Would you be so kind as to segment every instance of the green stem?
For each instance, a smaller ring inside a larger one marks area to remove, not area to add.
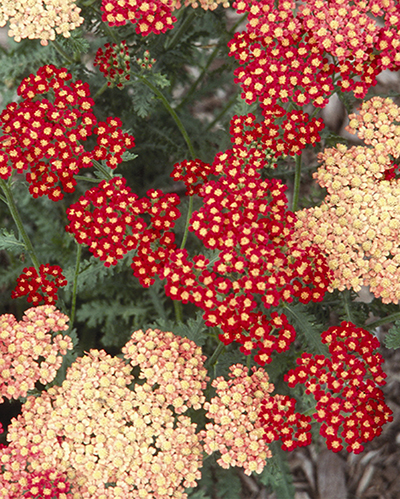
[[[173,31],[173,35],[169,40],[168,37],[164,45],[165,50],[169,50],[173,49],[182,38],[183,35],[187,30],[191,24],[196,14],[195,10],[193,10],[186,18],[176,31],[175,32],[175,28]]]
[[[174,120],[181,133],[185,140],[193,160],[196,156],[193,146],[189,137],[180,119],[175,111],[171,106],[167,99],[161,91],[154,85],[150,82],[142,75],[136,75],[146,86],[152,90],[163,103],[164,106]]]
[[[190,139],[179,117],[175,111],[171,106],[167,99],[162,92],[142,75],[137,75],[140,80],[154,92],[157,96],[163,103],[166,109],[174,120],[177,126],[181,132],[185,140],[189,150],[192,159],[196,159],[196,154],[194,148]],[[181,249],[183,249],[187,241],[189,224],[193,209],[193,197],[190,197],[189,202],[188,210],[186,218],[184,233],[181,245]]]
[[[291,211],[294,212],[297,210],[299,197],[300,187],[301,173],[302,155],[296,155],[295,162],[295,174],[294,185]]]
[[[238,95],[240,95],[241,91],[242,90],[240,90],[235,93],[223,108],[212,121],[213,122],[209,123],[205,129],[205,133],[212,129],[215,125],[226,113],[235,103],[237,99]]]
[[[101,88],[97,90],[97,91],[93,96],[92,98],[95,102],[98,97],[99,97],[107,90],[108,86],[108,82],[105,82]]]
[[[98,178],[92,178],[84,176],[79,175],[75,175],[74,177],[76,180],[85,181],[93,183],[100,183],[102,180]]]
[[[350,305],[351,301],[350,291],[348,290],[344,290],[340,295],[343,305],[346,316],[347,321],[351,322],[351,323],[355,324],[355,320],[352,313]]]
[[[175,315],[176,323],[183,322],[183,316],[182,303],[175,300],[173,300]]]
[[[220,47],[219,43],[214,49],[211,54],[206,64],[197,79],[195,80],[186,94],[184,98],[179,104],[177,107],[178,109],[181,107],[188,101],[195,91],[197,87],[206,75],[208,69],[213,61],[217,55],[220,48]]]
[[[216,46],[210,55],[205,66],[196,80],[195,80],[183,99],[177,107],[178,109],[187,102],[207,73],[207,71],[213,61],[218,54],[219,49],[223,46],[226,47],[226,39],[222,39]],[[236,30],[237,26],[244,21],[248,14],[246,13],[235,23],[227,33],[228,35],[232,35]]]
[[[184,232],[184,234],[180,248],[180,249],[184,249],[187,240],[189,231],[188,230],[190,222],[190,219],[192,215],[193,209],[193,196],[189,196],[189,203],[188,208],[185,225]]]
[[[400,320],[400,312],[397,312],[380,319],[377,320],[364,326],[365,328],[369,330],[390,323],[397,321],[395,320]]]
[[[93,159],[93,164],[97,170],[101,172],[107,179],[111,180],[113,177],[113,175],[101,165],[98,161]]]
[[[72,297],[71,306],[69,326],[69,330],[72,331],[75,317],[76,309],[77,288],[78,286],[78,278],[80,265],[82,250],[82,245],[77,242],[77,249],[76,262],[74,278]]]
[[[28,253],[37,272],[39,272],[40,265],[34,249],[30,239],[24,228],[21,217],[20,216],[11,190],[6,182],[2,179],[0,179],[0,185],[2,189],[5,196],[8,207],[14,221],[18,229],[20,237],[21,237],[25,245],[25,247]]]
[[[225,345],[221,342],[220,342],[214,352],[210,358],[206,361],[205,366],[208,369],[214,366],[217,362],[218,358],[224,350],[225,349]]]
[[[54,40],[52,43],[53,46],[60,55],[65,59],[66,59],[69,64],[73,64],[75,62],[65,51],[58,42]]]

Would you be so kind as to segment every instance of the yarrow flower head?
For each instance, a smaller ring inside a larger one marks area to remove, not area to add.
[[[222,376],[213,380],[212,385],[216,390],[216,396],[212,398],[210,402],[205,403],[204,408],[208,411],[205,416],[214,422],[206,424],[206,429],[202,431],[202,436],[206,453],[211,454],[218,451],[221,456],[216,462],[223,468],[236,466],[244,468],[244,473],[249,475],[253,472],[261,473],[266,464],[266,459],[271,457],[271,453],[263,437],[264,431],[261,421],[258,416],[262,399],[275,388],[270,382],[265,370],[253,368],[250,373],[247,367],[237,364],[230,367],[230,378],[227,382]]]
[[[159,190],[149,190],[146,198],[138,198],[126,184],[126,179],[119,177],[115,177],[109,181],[102,181],[98,186],[86,191],[79,201],[68,208],[67,213],[70,224],[66,227],[67,231],[74,234],[78,244],[87,244],[92,254],[104,262],[105,266],[115,265],[129,250],[138,249],[132,264],[135,274],[140,280],[143,285],[148,286],[154,282],[154,276],[161,271],[171,251],[175,248],[174,235],[171,231],[180,213],[177,207],[180,198],[175,194],[164,194]],[[141,215],[150,214],[150,221],[148,224]]]
[[[379,346],[379,341],[371,333],[348,322],[344,322],[339,326],[330,328],[321,335],[322,342],[328,345],[330,358],[319,355],[303,353],[297,361],[298,367],[288,372],[285,378],[291,388],[300,383],[305,385],[307,394],[312,394],[316,402],[316,412],[313,416],[321,425],[320,433],[326,440],[328,448],[338,453],[343,447],[343,438],[347,445],[346,451],[357,453],[363,451],[363,443],[370,441],[382,433],[382,426],[393,419],[391,409],[385,404],[383,392],[379,387],[385,384],[386,375],[382,370],[383,357],[375,351]]]
[[[74,192],[76,181],[74,177],[81,169],[92,166],[92,159],[105,160],[107,165],[114,168],[122,161],[122,155],[125,150],[134,146],[134,138],[120,130],[121,121],[115,118],[108,118],[106,123],[98,123],[92,111],[94,102],[90,97],[89,85],[80,81],[72,82],[72,77],[66,69],[58,69],[51,65],[40,67],[36,74],[32,74],[23,80],[17,90],[22,99],[20,103],[10,102],[0,116],[0,127],[4,133],[0,143],[0,177],[7,180],[14,171],[21,173],[27,170],[26,179],[30,185],[28,190],[35,198],[45,195],[55,202],[63,198],[63,191],[69,193]],[[81,143],[94,133],[97,134],[97,144],[92,152],[86,151]]]
[[[397,120],[400,112],[398,107],[389,99],[382,99],[378,97],[363,104],[359,115],[350,115],[350,130],[357,131],[370,147],[359,146],[348,148],[340,143],[336,148],[324,150],[319,159],[324,162],[314,175],[320,185],[328,190],[328,195],[321,206],[306,209],[296,213],[297,217],[295,238],[301,241],[302,247],[316,243],[326,256],[329,267],[334,273],[334,280],[330,283],[331,288],[360,290],[362,285],[369,286],[374,295],[382,299],[384,303],[398,303],[400,296],[400,249],[399,245],[400,215],[398,200],[400,193],[400,181],[396,179],[384,180],[386,176],[392,177],[395,170],[392,159],[400,157],[400,125]]]
[[[152,386],[152,394],[163,400],[166,405],[172,405],[177,414],[185,413],[188,408],[200,409],[205,401],[203,392],[206,387],[207,371],[203,366],[207,356],[201,355],[201,349],[193,341],[177,336],[170,332],[149,329],[145,332],[140,330],[133,333],[130,340],[125,346],[122,351],[132,366],[140,366],[141,370],[140,379],[146,379],[146,383]]]
[[[264,431],[263,438],[267,443],[271,443],[277,440],[281,440],[281,448],[287,451],[291,451],[298,447],[306,446],[311,443],[311,418],[295,411],[296,405],[296,400],[288,396],[278,395],[266,397],[262,402],[259,417]]]
[[[174,23],[178,20],[172,13],[181,7],[181,1],[179,0],[109,0],[102,0],[101,11],[103,11],[102,20],[112,26],[118,26],[125,25],[127,21],[136,24],[136,33],[146,36],[152,33],[157,34],[164,33],[169,29],[173,29]],[[225,0],[185,0],[185,6],[191,5],[194,8],[200,7],[205,10],[215,10],[221,3],[226,9],[231,5]]]
[[[94,61],[94,66],[98,66],[100,71],[103,73],[108,82],[108,86],[116,86],[119,88],[123,88],[128,80],[130,80],[130,60],[129,51],[125,40],[123,40],[119,45],[115,43],[112,44],[108,43],[98,49]]]
[[[239,0],[233,3],[238,13],[248,13],[246,30],[236,34],[229,44],[230,52],[242,65],[235,70],[236,82],[243,87],[242,97],[249,103],[259,100],[264,113],[273,113],[275,104],[292,101],[300,107],[310,103],[317,107],[324,107],[335,88],[334,81],[345,91],[352,91],[356,97],[363,98],[370,87],[376,83],[376,76],[384,69],[397,69],[400,64],[398,49],[400,42],[398,28],[400,17],[400,7],[394,0],[365,2],[345,0],[335,1],[305,0],[297,9],[294,0],[279,0],[278,5],[272,0],[253,1]],[[335,73],[340,73],[340,79],[336,77]]]
[[[57,297],[58,289],[65,286],[67,282],[60,267],[56,265],[52,266],[47,264],[45,265],[41,265],[38,273],[34,267],[24,268],[23,272],[17,279],[17,286],[10,296],[13,298],[27,296],[27,301],[35,305],[39,305],[42,301],[46,304],[57,303]]]
[[[54,41],[57,35],[63,35],[66,39],[71,36],[71,32],[83,23],[84,19],[80,15],[81,10],[76,4],[74,0],[35,0],[34,2],[27,0],[16,2],[12,0],[3,0],[0,5],[0,27],[4,27],[9,21],[9,27],[8,36],[13,37],[16,42],[26,39],[39,39],[42,46],[47,46],[49,40]]]
[[[177,250],[171,253],[162,275],[166,280],[165,289],[169,297],[186,303],[190,302],[203,309],[207,326],[221,328],[223,332],[219,338],[226,344],[236,341],[242,345],[241,350],[247,354],[258,350],[255,359],[261,365],[270,362],[272,351],[283,352],[289,348],[295,337],[295,330],[288,322],[286,317],[275,312],[266,315],[256,310],[258,295],[266,309],[286,301],[290,302],[296,297],[303,303],[322,300],[331,275],[324,259],[315,247],[305,251],[291,240],[295,217],[288,211],[284,185],[276,180],[262,180],[260,170],[268,161],[262,145],[263,141],[251,114],[248,119],[234,117],[232,121],[235,131],[233,148],[217,154],[212,164],[200,169],[200,160],[175,165],[172,175],[175,180],[183,180],[191,193],[197,192],[203,200],[203,206],[191,216],[189,231],[193,231],[206,247],[219,252],[213,264],[203,255],[199,254],[191,262],[185,250]]]
[[[61,365],[63,355],[73,348],[71,337],[60,334],[55,336],[50,333],[68,330],[68,317],[60,312],[52,305],[44,305],[28,309],[25,313],[22,320],[18,322],[13,315],[7,314],[0,316],[0,402],[4,401],[4,397],[17,399],[22,396],[26,396],[28,391],[34,388],[36,381],[46,384],[52,381]]]
[[[128,388],[132,381],[131,368],[121,359],[107,355],[105,351],[91,350],[88,354],[76,361],[67,371],[66,378],[61,387],[52,387],[38,397],[29,397],[23,406],[21,415],[10,423],[7,438],[10,444],[0,451],[0,461],[7,471],[6,480],[19,483],[25,479],[18,455],[28,455],[29,472],[44,473],[49,469],[55,469],[58,473],[66,476],[75,497],[95,497],[101,499],[129,497],[162,499],[168,497],[187,498],[184,488],[196,486],[196,480],[200,478],[202,450],[195,426],[187,416],[179,415],[169,408],[169,400],[147,383],[134,385],[133,389]],[[178,343],[186,353],[185,344],[192,348],[188,339]],[[169,381],[161,376],[157,379],[160,385],[168,385]],[[193,389],[189,384],[186,401],[193,397]],[[189,374],[182,369],[180,373],[182,383]],[[188,358],[186,367],[196,369]],[[186,387],[181,385],[182,394]],[[150,334],[148,342],[153,341]],[[167,367],[164,374],[170,372]]]

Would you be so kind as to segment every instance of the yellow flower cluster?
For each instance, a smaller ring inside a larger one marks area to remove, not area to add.
[[[374,97],[362,105],[359,114],[351,115],[348,130],[355,132],[370,147],[362,146],[348,148],[342,145],[324,151],[319,158],[323,163],[314,176],[320,185],[328,190],[328,194],[321,206],[307,209],[297,212],[296,237],[302,241],[303,246],[317,244],[325,254],[329,267],[334,271],[334,280],[331,284],[331,291],[335,288],[340,290],[349,289],[360,290],[362,285],[369,286],[372,293],[386,303],[398,303],[400,295],[400,179],[385,180],[385,174],[393,170],[393,158],[400,157],[400,108],[389,98]]]
[[[81,8],[77,7],[74,0],[5,0],[0,2],[0,27],[5,26],[9,21],[9,30],[8,35],[14,38],[17,43],[25,38],[34,39],[40,39],[42,45],[47,45],[49,40],[54,40],[57,34],[61,34],[66,38],[70,37],[70,32],[82,24],[84,20],[80,15]]]

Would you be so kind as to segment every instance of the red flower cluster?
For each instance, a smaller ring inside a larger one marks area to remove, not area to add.
[[[328,345],[331,358],[326,358],[321,355],[312,355],[304,352],[297,361],[298,367],[288,372],[285,378],[291,388],[300,383],[305,384],[307,394],[312,394],[316,401],[316,412],[313,417],[322,424],[320,432],[326,439],[328,448],[336,452],[343,448],[342,439],[347,443],[347,451],[357,453],[363,450],[363,443],[371,440],[380,434],[385,423],[393,420],[392,412],[385,403],[383,392],[378,386],[384,385],[386,376],[382,370],[382,356],[374,351],[379,347],[379,341],[367,331],[348,322],[344,322],[338,327],[332,327],[322,334],[322,342]]]
[[[175,194],[164,194],[158,190],[150,190],[147,194],[149,198],[138,198],[126,184],[126,179],[119,177],[115,177],[109,181],[103,181],[97,186],[87,191],[78,202],[70,206],[66,212],[70,223],[65,229],[74,235],[78,243],[88,245],[91,253],[104,262],[105,266],[115,265],[130,250],[137,249],[137,253],[133,260],[132,266],[135,274],[144,286],[148,286],[154,282],[154,277],[164,265],[174,247],[174,234],[170,231],[180,214],[176,207],[179,203],[179,197]],[[141,216],[146,214],[151,217],[148,224]]]
[[[205,181],[205,175],[187,171],[188,166],[197,167],[198,162],[185,162],[182,168],[175,165],[173,176],[176,180],[183,180],[188,186],[195,181],[205,182],[196,186],[196,190],[203,199],[203,207],[192,215],[190,228],[206,247],[219,252],[213,264],[201,254],[189,261],[186,250],[180,250],[173,253],[163,274],[167,281],[165,287],[167,294],[173,299],[194,303],[205,311],[204,316],[207,325],[220,327],[223,332],[220,339],[227,344],[236,341],[242,344],[241,350],[248,354],[254,349],[259,351],[255,358],[261,366],[271,361],[270,355],[275,350],[279,352],[287,351],[296,334],[284,315],[279,315],[275,312],[268,316],[257,310],[256,296],[260,296],[262,304],[267,308],[292,301],[295,296],[303,303],[322,300],[330,279],[330,273],[324,260],[316,249],[302,250],[291,239],[295,217],[287,208],[284,185],[276,180],[262,180],[260,170],[266,163],[266,154],[257,143],[260,135],[244,130],[243,123],[251,124],[254,117],[248,119],[233,117],[232,125],[235,129],[234,141],[236,145],[231,149],[217,155],[212,165],[208,165],[202,170],[218,179]]]
[[[185,160],[180,163],[175,164],[171,176],[174,180],[183,182],[186,186],[186,195],[192,196],[199,193],[204,182],[206,181],[211,170],[210,165],[198,159],[193,160]]]
[[[42,301],[46,304],[54,304],[57,300],[58,289],[66,285],[67,281],[62,273],[62,268],[56,265],[54,266],[48,264],[39,266],[39,275],[34,267],[24,268],[23,272],[17,279],[17,286],[10,296],[13,298],[18,298],[23,296],[27,296],[27,301],[35,306],[40,304]]]
[[[261,123],[256,123],[256,117],[251,113],[244,116],[234,116],[231,121],[230,133],[232,142],[237,145],[245,144],[249,147],[255,147],[265,150],[270,150],[275,157],[279,157],[283,154],[293,156],[300,153],[308,144],[315,146],[320,140],[319,132],[324,128],[323,120],[314,118],[310,120],[308,114],[298,110],[287,112],[280,106],[274,106],[274,115],[267,115]]]
[[[45,195],[55,202],[63,198],[63,191],[69,193],[74,191],[76,183],[74,176],[83,168],[92,166],[92,157],[106,159],[108,166],[115,167],[119,163],[123,152],[134,145],[133,137],[122,133],[119,129],[121,122],[116,119],[109,118],[106,123],[100,123],[95,131],[96,119],[91,110],[94,102],[91,98],[88,84],[80,81],[72,82],[71,76],[66,69],[58,69],[51,65],[40,67],[36,75],[32,74],[23,80],[18,88],[18,93],[23,99],[20,103],[10,102],[0,116],[0,127],[4,133],[1,144],[0,161],[0,177],[6,179],[11,176],[13,170],[20,174],[29,168],[26,178],[30,185],[29,190],[34,198]],[[98,134],[98,145],[93,152],[85,151],[82,144],[93,132]],[[46,94],[50,97],[53,93],[55,98],[37,98]]]
[[[133,3],[126,0],[103,0],[101,6],[102,16],[102,20],[112,26],[120,26],[125,25],[127,21],[136,24],[136,33],[146,36],[152,33],[158,34],[163,33],[172,28],[177,19],[172,14],[174,7],[167,2],[159,0],[135,0]]]
[[[271,443],[276,440],[281,440],[283,450],[292,451],[297,447],[306,446],[311,443],[311,423],[310,425],[311,417],[295,412],[296,401],[288,396],[278,395],[270,396],[263,400],[260,412],[259,417],[264,427],[264,433],[263,438],[267,443]]]
[[[246,31],[236,34],[229,44],[231,53],[243,66],[234,71],[244,91],[243,97],[249,102],[253,102],[258,98],[264,110],[269,112],[277,101],[286,102],[291,100],[300,107],[310,103],[317,107],[324,107],[334,88],[335,73],[339,73],[342,80],[338,83],[344,91],[352,91],[357,98],[365,97],[368,88],[376,83],[376,76],[384,69],[397,69],[400,64],[398,49],[400,38],[398,27],[400,20],[400,6],[393,0],[369,3],[353,2],[349,0],[327,1],[308,0],[300,5],[296,14],[295,1],[280,0],[277,6],[274,0],[251,1],[239,0],[233,5],[239,13],[248,13]],[[372,16],[383,18],[384,26],[378,25]],[[333,57],[333,63],[328,63],[327,55]]]
[[[105,51],[101,46],[97,51],[94,61],[94,66],[98,66],[100,70],[108,81],[108,86],[113,86],[115,85],[119,88],[123,88],[125,84],[130,78],[130,58],[128,48],[125,41],[122,41],[119,45],[107,43],[104,46]]]
[[[29,499],[38,499],[48,497],[54,499],[73,499],[73,494],[68,492],[70,489],[70,485],[67,481],[67,477],[66,474],[58,473],[56,471],[48,470],[37,472],[26,473],[24,478],[26,478],[26,486],[20,491],[21,497]],[[24,476],[23,471],[20,475]]]
[[[104,160],[107,166],[114,169],[122,162],[122,156],[125,151],[135,145],[133,136],[132,136],[127,133],[123,133],[121,129],[122,121],[118,118],[108,117],[105,122],[99,122],[97,127],[94,129],[94,133],[97,134],[97,144],[91,153],[94,159],[98,160]]]
[[[337,85],[344,91],[352,91],[356,97],[361,98],[365,96],[369,88],[376,83],[376,76],[384,69],[399,69],[400,63],[398,49],[400,38],[398,27],[400,20],[400,6],[393,0],[368,3],[352,3],[348,0],[332,1],[306,0],[297,9],[294,0],[263,0],[255,2],[250,0],[238,0],[233,4],[238,13],[248,13],[246,30],[236,34],[229,43],[230,55],[236,58],[241,66],[234,70],[235,80],[243,89],[242,98],[250,104],[258,100],[266,121],[265,125],[270,136],[269,146],[278,154],[299,154],[307,143],[315,144],[319,140],[319,131],[324,127],[321,120],[309,120],[308,114],[301,111],[287,112],[281,105],[290,102],[301,107],[309,104],[323,108]],[[385,25],[380,27],[372,17],[383,17]]]

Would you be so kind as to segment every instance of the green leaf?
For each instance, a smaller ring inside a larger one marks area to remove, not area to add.
[[[179,336],[187,338],[195,342],[199,346],[203,346],[205,343],[207,338],[204,333],[207,329],[202,318],[202,311],[197,312],[196,319],[190,318],[184,323],[177,323],[171,320],[163,318],[158,318],[152,323],[143,327],[147,328],[158,329],[165,332],[169,331]]]
[[[21,252],[25,247],[24,243],[17,239],[13,231],[9,231],[6,228],[0,229],[0,250],[4,250],[14,252]]]
[[[81,269],[78,276],[78,291],[93,289],[108,276],[113,274],[115,269],[114,267],[105,268],[104,264],[93,256],[92,256],[87,260],[82,261],[80,267]],[[67,269],[66,268],[64,274],[68,282],[68,286],[72,286],[75,272],[75,264]]]
[[[211,499],[209,495],[203,490],[199,490],[192,492],[193,489],[187,489],[186,492],[188,494],[188,498],[191,499]]]
[[[57,41],[69,52],[76,52],[80,54],[88,53],[90,46],[89,42],[82,36],[82,29],[74,29],[70,34],[69,38],[62,37],[64,36],[57,37]]]
[[[276,497],[280,499],[294,499],[295,495],[295,490],[293,483],[292,476],[285,452],[281,448],[279,442],[273,442],[270,446],[272,453],[272,458],[268,459],[267,464],[261,474],[259,479],[261,483],[272,488],[276,494]]]
[[[396,349],[400,347],[400,321],[396,321],[394,325],[391,327],[386,336],[384,340],[384,343],[387,348],[392,349]]]
[[[137,158],[138,156],[139,155],[129,152],[130,151],[125,151],[122,155],[122,159],[124,162],[133,160]]]
[[[216,487],[218,492],[218,496],[222,499],[242,499],[241,490],[242,488],[240,479],[235,468],[223,469],[218,466],[215,471],[216,477]]]
[[[149,80],[149,81],[160,88],[164,88],[169,86],[170,85],[170,81],[168,80],[167,76],[160,73],[153,73],[145,77]]]
[[[323,329],[317,322],[315,317],[307,311],[306,306],[300,303],[296,304],[284,305],[284,312],[291,320],[297,332],[301,332],[307,344],[311,350],[311,352],[329,357],[329,352],[327,347],[322,342],[320,338]]]
[[[206,335],[203,333],[207,330],[202,317],[203,311],[198,311],[195,319],[190,318],[184,323],[179,323],[174,326],[173,332],[181,337],[185,337],[195,342],[199,346],[203,346],[206,341]]]

